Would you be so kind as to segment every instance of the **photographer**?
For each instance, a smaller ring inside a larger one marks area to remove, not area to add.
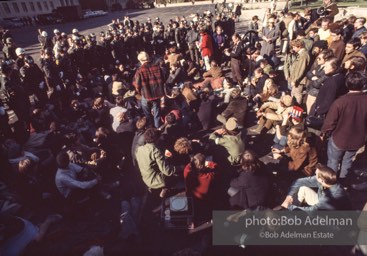
[[[324,12],[319,16],[325,16],[329,17],[332,22],[334,21],[334,18],[339,12],[338,6],[331,0],[324,0],[323,3]],[[319,13],[319,10],[318,11]]]

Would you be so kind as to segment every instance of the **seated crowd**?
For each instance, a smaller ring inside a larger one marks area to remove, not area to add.
[[[17,46],[8,31],[2,34],[4,58],[1,63],[0,80],[0,141],[1,191],[11,191],[15,196],[1,195],[1,223],[32,226],[25,216],[52,213],[28,241],[18,245],[16,255],[32,240],[39,241],[45,234],[49,225],[62,217],[71,218],[82,212],[79,205],[90,202],[104,202],[115,196],[127,204],[145,193],[157,198],[166,198],[184,190],[193,200],[195,225],[210,220],[214,209],[267,209],[279,205],[290,210],[351,210],[352,206],[345,188],[349,186],[357,190],[367,190],[367,183],[351,184],[349,179],[356,154],[365,146],[367,131],[367,82],[366,77],[367,31],[364,18],[352,16],[338,21],[331,15],[312,22],[309,14],[274,12],[267,11],[262,26],[255,15],[249,27],[256,31],[258,41],[253,42],[235,32],[235,16],[198,14],[191,20],[177,16],[164,25],[159,18],[142,22],[125,17],[122,21],[114,20],[98,37],[94,34],[84,35],[74,28],[70,36],[55,29],[53,38],[44,30],[38,36],[41,48],[39,61]],[[13,250],[15,241],[2,237],[4,255]],[[265,146],[272,164],[264,163],[257,154],[259,147],[262,152]],[[285,183],[283,198],[275,193],[274,187]],[[134,222],[139,222],[138,214],[133,210],[128,210]],[[271,136],[272,147],[265,141]],[[319,188],[318,193],[309,188]],[[121,186],[125,181],[131,185]],[[138,190],[140,182],[144,189]]]

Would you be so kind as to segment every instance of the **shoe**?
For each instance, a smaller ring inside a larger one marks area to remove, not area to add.
[[[276,132],[275,128],[273,126],[270,130],[269,129],[267,133],[270,134],[274,135]]]
[[[356,184],[352,184],[351,186],[354,190],[361,191],[367,191],[367,182],[363,182],[363,183]]]
[[[249,129],[249,132],[257,134],[260,134],[262,129],[258,129],[260,128],[259,127],[255,128]]]

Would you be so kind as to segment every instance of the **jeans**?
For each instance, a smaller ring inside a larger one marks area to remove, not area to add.
[[[154,123],[154,126],[157,128],[161,127],[160,126],[160,99],[154,100],[149,101],[142,96],[141,101],[142,109],[144,114],[147,118],[149,123]]]
[[[277,134],[275,137],[274,135],[274,139],[273,141],[277,146],[278,147],[280,148],[278,149],[283,149],[287,144],[287,136],[280,136],[280,138],[278,138]]]
[[[342,161],[341,165],[339,178],[345,178],[348,172],[352,165],[352,160],[355,155],[357,151],[349,151],[341,149],[338,148],[335,144],[332,138],[331,136],[328,142],[327,153],[328,159],[327,166],[332,169],[336,172],[338,172],[338,166],[340,162],[341,161]]]

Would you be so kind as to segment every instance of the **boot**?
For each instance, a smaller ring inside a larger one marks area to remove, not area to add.
[[[350,186],[354,189],[358,191],[367,191],[367,182],[362,182],[364,183],[355,184],[353,184]]]
[[[265,121],[262,117],[259,121],[259,122],[258,126],[254,129],[249,129],[249,131],[253,133],[260,134],[262,131],[264,127]]]

